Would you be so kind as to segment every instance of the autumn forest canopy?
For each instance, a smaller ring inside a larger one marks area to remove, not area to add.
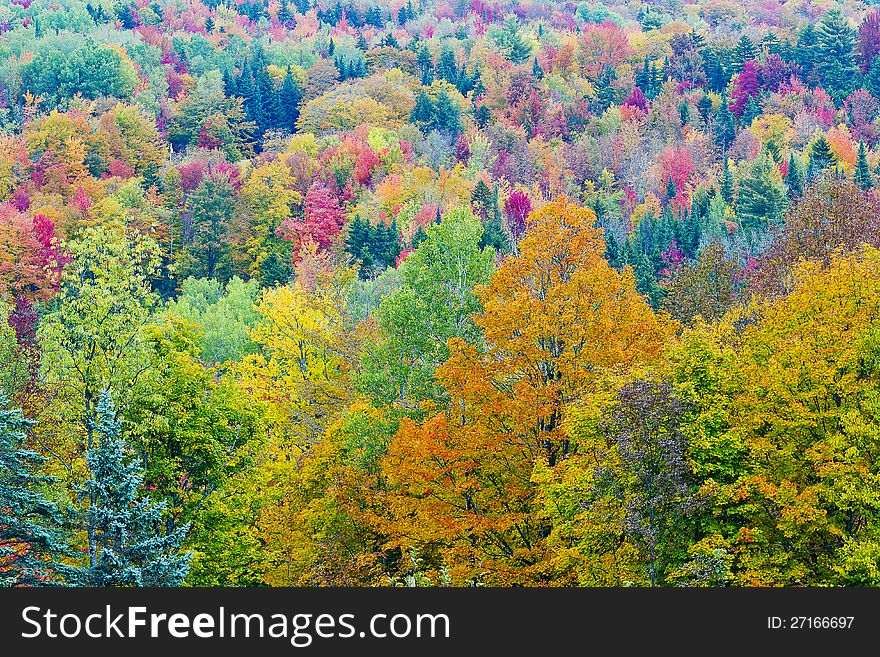
[[[0,586],[880,586],[880,191],[880,11],[855,0],[612,0],[592,3],[537,0],[15,0],[0,3]]]

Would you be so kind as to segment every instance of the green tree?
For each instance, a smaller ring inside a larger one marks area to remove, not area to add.
[[[85,523],[88,540],[88,564],[82,575],[86,584],[92,586],[179,586],[189,571],[192,554],[180,554],[180,548],[190,527],[182,527],[166,534],[163,519],[165,503],[156,504],[140,494],[144,484],[143,471],[121,435],[122,420],[118,418],[109,392],[105,391],[100,395],[92,431],[96,439],[86,454],[86,463],[91,475],[81,491],[89,502]]]
[[[816,29],[818,59],[817,66],[822,85],[838,105],[855,89],[859,86],[861,73],[856,61],[854,49],[856,40],[854,31],[839,9],[834,7],[825,14]]]
[[[752,166],[748,174],[740,183],[736,204],[736,214],[742,227],[748,231],[753,231],[781,221],[787,202],[784,188],[774,175],[774,167],[768,155],[764,152]]]
[[[375,350],[365,356],[364,372],[359,382],[360,387],[378,401],[398,404],[408,411],[416,410],[421,399],[438,397],[441,393],[433,378],[434,368],[448,358],[447,339],[457,336],[472,344],[478,341],[479,335],[471,316],[481,309],[473,291],[475,286],[487,283],[492,274],[495,255],[493,249],[479,247],[483,229],[480,221],[467,207],[459,207],[446,212],[441,223],[428,226],[426,239],[407,258],[401,267],[401,286],[384,298],[375,314],[385,337]]]
[[[64,566],[61,561],[68,551],[67,536],[62,529],[63,517],[56,505],[45,493],[57,480],[38,472],[47,459],[36,452],[25,447],[27,435],[34,423],[25,418],[21,410],[8,408],[8,400],[0,390],[0,587],[57,585],[64,582],[62,578],[74,575],[73,569]]]
[[[873,185],[873,179],[867,157],[867,151],[864,141],[860,141],[857,157],[856,169],[854,175],[855,182],[864,190],[870,189]]]

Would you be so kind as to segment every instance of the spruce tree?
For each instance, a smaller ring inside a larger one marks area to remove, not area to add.
[[[860,141],[858,150],[856,167],[854,175],[854,180],[862,189],[866,190],[873,187],[873,179],[867,159],[867,151],[864,141]]]
[[[295,132],[295,128],[299,115],[299,105],[302,99],[302,91],[295,79],[290,65],[288,65],[286,74],[279,95],[279,109],[281,117],[281,127],[285,128],[291,132]]]
[[[727,150],[735,138],[735,127],[734,118],[732,112],[730,111],[726,91],[722,92],[722,100],[720,110],[719,108],[718,123],[716,129],[716,135],[719,145],[723,151]]]
[[[418,126],[423,132],[427,132],[435,126],[436,122],[436,109],[434,104],[424,89],[422,89],[416,99],[415,105],[410,115],[410,122]]]
[[[186,526],[167,532],[164,520],[165,502],[157,504],[139,494],[144,484],[144,472],[121,435],[122,421],[118,418],[109,391],[101,394],[93,427],[97,441],[86,451],[86,463],[91,475],[82,489],[89,503],[86,519],[89,567],[83,572],[86,583],[91,586],[179,586],[189,572],[192,554],[179,551],[190,527]]]
[[[757,54],[754,42],[749,36],[743,34],[737,43],[734,53],[734,72],[741,72],[746,62],[756,59]]]
[[[781,220],[787,204],[786,195],[780,184],[773,179],[772,174],[773,166],[768,155],[764,152],[751,168],[748,176],[740,182],[736,205],[736,214],[740,224],[747,230],[762,229],[768,225],[777,223]]]
[[[34,422],[25,418],[21,410],[8,408],[8,400],[0,390],[0,588],[14,586],[41,586],[62,584],[65,577],[71,577],[74,571],[60,563],[60,559],[67,551],[66,537],[62,529],[62,516],[55,504],[45,497],[44,491],[55,482],[54,478],[39,474],[38,470],[47,460],[39,454],[24,447],[28,431]]]
[[[533,60],[532,74],[536,80],[541,80],[544,76],[544,72],[537,59],[537,56]]]
[[[721,195],[724,201],[729,205],[733,204],[735,191],[733,175],[730,167],[728,157],[723,157],[723,167],[722,178],[720,188]]]
[[[791,153],[786,174],[784,181],[790,198],[797,198],[803,193],[803,178],[793,152]]]
[[[461,131],[460,110],[455,105],[450,97],[444,90],[439,93],[435,107],[436,128],[441,131],[450,133],[454,135]]]
[[[709,114],[712,108],[712,101],[708,95],[703,95],[697,102],[697,110],[703,125],[707,125]]]
[[[806,81],[814,81],[817,73],[817,64],[819,59],[818,46],[818,37],[813,23],[808,23],[799,35],[795,52],[795,62],[800,66]]]
[[[449,46],[444,45],[439,54],[437,63],[436,72],[437,78],[445,80],[454,85],[458,83],[459,73],[458,68],[455,60],[455,56],[452,50]]]
[[[810,154],[810,164],[816,171],[820,172],[826,169],[833,164],[836,160],[835,156],[826,138],[823,134],[812,144]]]
[[[855,89],[860,85],[860,70],[855,59],[855,33],[838,8],[834,7],[825,14],[816,29],[817,45],[819,57],[817,66],[822,85],[838,105]]]
[[[425,86],[430,86],[434,80],[434,65],[433,60],[426,46],[422,44],[418,51],[416,61],[419,72],[421,84]]]

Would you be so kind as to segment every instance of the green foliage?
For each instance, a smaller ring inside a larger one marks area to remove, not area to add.
[[[436,397],[439,393],[433,379],[433,369],[448,357],[447,340],[457,336],[471,343],[479,342],[479,335],[471,316],[481,309],[472,288],[488,282],[493,269],[494,251],[479,246],[483,230],[481,223],[468,209],[460,207],[447,211],[441,223],[428,227],[426,240],[406,258],[401,268],[401,285],[382,301],[375,315],[385,336],[374,352],[367,355],[363,373],[359,383],[360,387],[374,398],[388,404],[399,404],[407,410],[416,410],[421,399]]]
[[[169,311],[191,322],[198,327],[197,345],[199,358],[209,365],[241,360],[245,355],[255,352],[257,348],[248,335],[248,330],[258,323],[259,316],[255,309],[260,293],[258,282],[253,280],[246,283],[236,276],[224,285],[218,280],[189,278],[182,283],[179,297],[169,305]]]

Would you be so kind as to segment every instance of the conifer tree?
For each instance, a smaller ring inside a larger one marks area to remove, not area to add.
[[[836,158],[825,136],[822,135],[812,144],[810,154],[810,165],[818,172],[825,170],[835,162]]]
[[[97,408],[94,434],[98,439],[87,451],[85,460],[91,474],[82,491],[89,503],[86,519],[88,542],[88,568],[83,572],[86,583],[91,586],[179,586],[189,572],[192,553],[181,553],[181,546],[190,527],[186,525],[167,532],[164,520],[165,502],[157,504],[140,494],[144,484],[144,472],[121,435],[122,421],[118,418],[109,392],[103,391]]]
[[[734,200],[734,191],[735,191],[732,171],[731,171],[728,158],[724,156],[723,161],[723,169],[720,189],[722,197],[727,205],[732,205]]]
[[[719,144],[724,152],[726,151],[733,141],[735,137],[735,129],[734,116],[730,110],[726,90],[722,94],[722,100],[719,112],[716,136]]]
[[[302,99],[302,91],[294,78],[290,65],[288,65],[286,74],[279,95],[279,101],[281,117],[281,127],[293,132],[299,115],[299,105]]]
[[[793,152],[791,153],[785,178],[785,182],[788,192],[789,198],[795,198],[800,196],[803,191],[803,178]]]
[[[60,578],[73,575],[73,570],[62,565],[59,560],[67,551],[66,537],[62,529],[62,516],[55,504],[45,497],[45,491],[55,480],[38,472],[46,459],[37,453],[24,447],[27,433],[34,423],[25,418],[20,409],[8,409],[8,400],[0,391],[0,587],[57,585],[63,582]]]
[[[817,46],[819,57],[817,65],[822,84],[838,105],[860,84],[860,70],[855,59],[855,33],[838,8],[834,7],[825,14],[816,29]]]
[[[867,159],[867,152],[864,141],[860,141],[858,150],[856,167],[854,175],[854,180],[862,189],[866,190],[873,187],[873,179]]]

